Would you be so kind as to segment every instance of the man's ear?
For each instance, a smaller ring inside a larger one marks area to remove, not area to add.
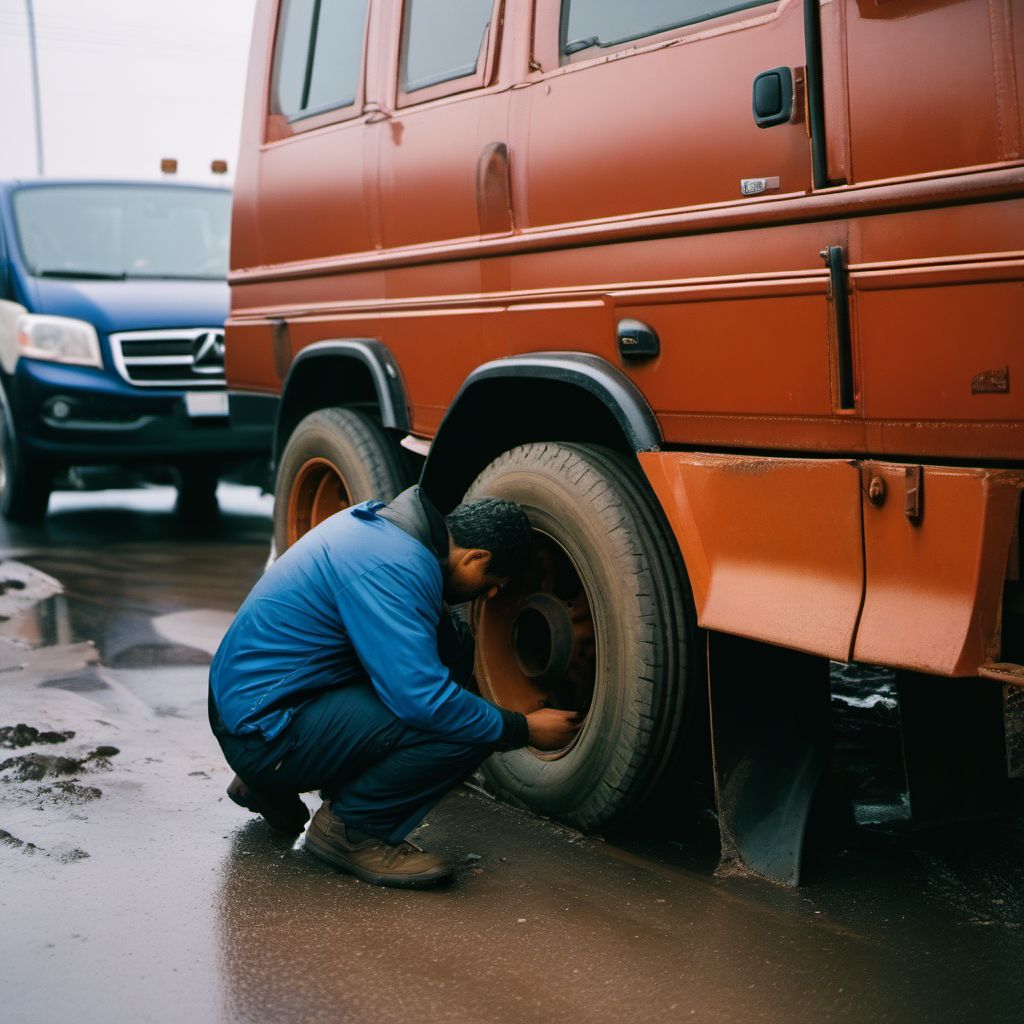
[[[484,567],[486,570],[486,564],[491,560],[491,552],[485,549],[476,548],[468,551],[467,563],[477,562],[482,559],[485,563]]]

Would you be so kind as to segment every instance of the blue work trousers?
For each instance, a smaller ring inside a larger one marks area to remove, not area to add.
[[[258,735],[232,736],[213,725],[229,765],[250,787],[282,793],[297,793],[318,790],[330,801],[332,810],[348,825],[393,844],[402,841],[443,796],[471,774],[494,749],[494,745],[461,743],[406,725],[386,708],[369,682],[326,691],[296,709],[284,732],[268,742]]]

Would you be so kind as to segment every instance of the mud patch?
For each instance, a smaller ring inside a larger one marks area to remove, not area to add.
[[[90,854],[80,848],[62,844],[47,851],[30,842],[25,841],[0,828],[0,844],[28,854],[34,854],[38,853],[64,864],[75,862],[90,858]]]
[[[12,772],[5,781],[16,781],[20,782],[39,781],[45,778],[79,774],[84,770],[85,759],[77,759],[53,755],[30,753],[0,762],[0,772]]]
[[[0,747],[11,749],[39,744],[55,744],[65,742],[75,737],[75,731],[43,731],[22,722],[16,725],[0,727]]]
[[[41,852],[39,847],[32,843],[24,841],[14,836],[6,830],[0,829],[0,844],[20,850],[26,853],[30,853]]]
[[[46,854],[62,863],[72,863],[90,858],[91,855],[86,851],[76,847],[69,848],[57,848]]]
[[[96,787],[83,785],[71,780],[60,780],[49,786],[45,786],[39,789],[39,795],[47,797],[51,803],[75,805],[87,803],[102,797],[102,790]]]
[[[118,748],[111,746],[99,746],[82,759],[37,753],[24,754],[0,762],[0,772],[11,772],[3,781],[8,782],[14,781],[21,782],[41,781],[46,778],[75,775],[88,771],[111,769],[109,758],[116,755],[120,752]]]

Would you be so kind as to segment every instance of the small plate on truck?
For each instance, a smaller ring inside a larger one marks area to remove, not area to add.
[[[227,392],[186,392],[184,397],[187,414],[192,417],[227,416],[229,412]]]

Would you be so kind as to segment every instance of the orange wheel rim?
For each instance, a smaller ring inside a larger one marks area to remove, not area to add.
[[[299,470],[288,497],[287,520],[288,545],[294,544],[299,538],[332,515],[352,504],[351,495],[343,476],[336,466],[327,459],[317,457],[307,461]]]
[[[596,635],[590,600],[581,576],[566,551],[552,538],[535,530],[535,556],[521,583],[507,587],[491,600],[477,602],[473,610],[476,629],[476,675],[483,695],[501,705],[527,714],[544,706],[587,713],[593,701],[597,668]],[[537,756],[552,759],[563,756],[571,747],[548,753],[534,752]]]

